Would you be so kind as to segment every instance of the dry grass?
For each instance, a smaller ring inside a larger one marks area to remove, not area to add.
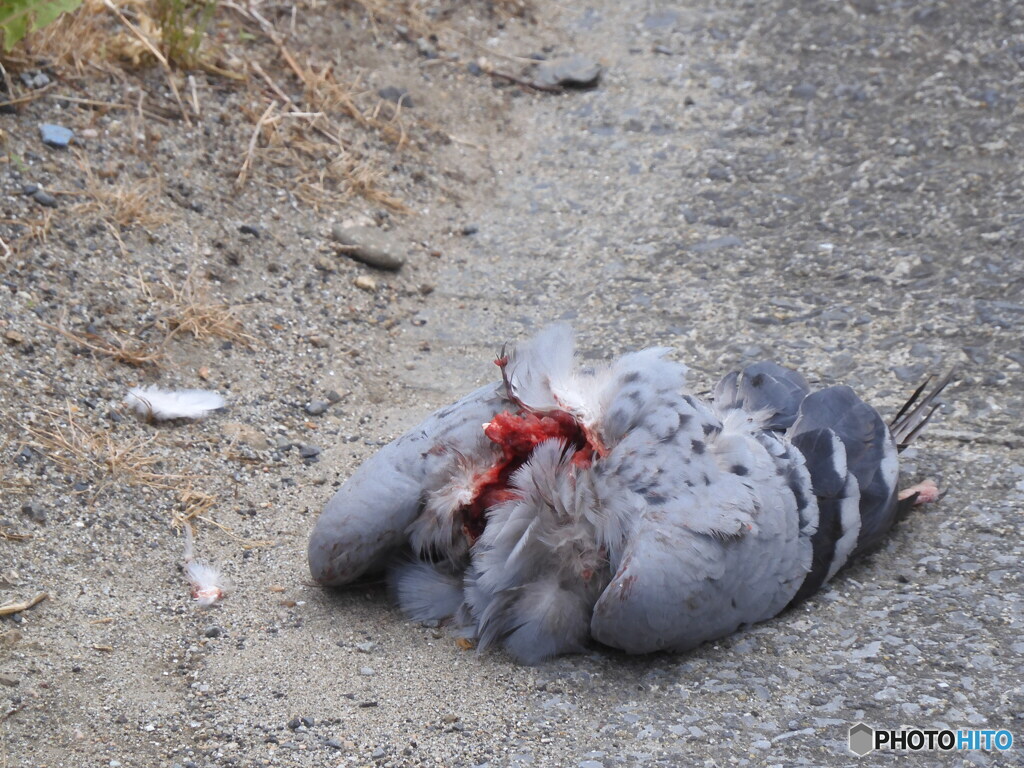
[[[161,365],[164,359],[164,352],[162,347],[155,347],[144,342],[134,342],[122,340],[115,335],[112,340],[90,333],[80,335],[68,330],[61,325],[56,326],[45,323],[40,323],[43,327],[56,331],[71,341],[89,350],[100,357],[114,360],[134,367],[157,366]]]
[[[255,345],[257,339],[245,331],[243,323],[236,315],[240,305],[232,305],[212,299],[206,286],[198,281],[194,269],[177,285],[166,273],[158,283],[149,282],[140,276],[143,295],[160,307],[160,320],[166,327],[166,335],[162,346],[179,334],[187,334],[198,340],[209,338],[219,338],[251,347]]]
[[[108,429],[90,428],[78,422],[75,417],[75,407],[69,404],[65,413],[43,411],[49,421],[46,426],[24,425],[33,446],[69,473],[87,476],[98,482],[94,497],[115,482],[122,482],[134,486],[144,486],[156,489],[171,489],[180,487],[182,483],[196,479],[194,475],[180,474],[158,471],[158,465],[166,459],[149,452],[157,437],[125,437]]]
[[[167,222],[169,217],[161,210],[160,202],[161,186],[156,178],[110,185],[98,178],[83,155],[79,160],[84,176],[87,201],[76,206],[76,212],[99,219],[123,247],[120,235],[125,230],[134,226],[149,231]]]
[[[77,75],[84,75],[88,69],[102,69],[113,53],[116,43],[112,33],[114,26],[112,18],[101,0],[85,0],[75,12],[62,15],[58,20],[31,34],[11,53],[5,55],[5,61],[16,69],[30,67],[40,59],[46,60],[50,65]]]
[[[382,138],[397,152],[408,147],[408,137],[401,108],[384,102],[361,87],[358,81],[343,83],[334,76],[333,65],[299,64],[284,44],[279,44],[281,58],[304,89],[298,103],[256,62],[251,65],[260,82],[269,88],[275,98],[268,103],[260,97],[260,107],[249,112],[254,128],[236,182],[240,187],[246,183],[253,169],[258,149],[260,157],[271,165],[287,169],[297,175],[281,185],[295,189],[297,196],[311,206],[339,205],[356,196],[378,203],[397,213],[409,213],[402,200],[381,188],[384,173],[374,171],[356,157],[345,137],[350,134],[345,123],[352,122]],[[360,108],[359,101],[370,102],[366,108]]]

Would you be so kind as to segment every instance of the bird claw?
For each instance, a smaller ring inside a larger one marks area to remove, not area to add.
[[[898,500],[902,501],[913,497],[913,506],[918,506],[929,503],[933,503],[939,500],[943,494],[940,491],[934,480],[930,479],[926,480],[899,492],[898,496]]]

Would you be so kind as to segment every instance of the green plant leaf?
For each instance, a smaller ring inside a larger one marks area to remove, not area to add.
[[[30,32],[42,28],[56,20],[63,13],[72,11],[81,5],[82,0],[0,0],[0,30],[3,34],[3,47],[5,52],[12,50],[13,46]]]

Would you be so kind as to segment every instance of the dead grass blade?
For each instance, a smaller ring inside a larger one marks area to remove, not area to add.
[[[12,541],[25,541],[34,538],[31,534],[21,534],[5,530],[6,529],[0,529],[0,538]]]
[[[177,285],[165,274],[158,283],[148,282],[140,275],[139,279],[145,296],[151,301],[161,306],[160,321],[166,325],[167,331],[163,346],[178,334],[190,334],[194,339],[218,338],[238,343],[250,348],[256,345],[256,338],[244,330],[244,325],[235,314],[240,307],[211,299],[207,287],[197,281],[195,270],[189,272],[181,284]]]
[[[144,343],[132,344],[117,338],[110,340],[93,334],[79,335],[72,332],[63,327],[40,322],[41,326],[59,333],[71,341],[89,350],[98,356],[112,359],[135,367],[154,366],[160,366],[164,359],[164,352],[162,348],[154,348]]]
[[[10,601],[0,605],[0,616],[10,615],[28,610],[49,597],[48,593],[44,592],[38,592],[33,597],[26,600],[18,601]]]
[[[66,413],[44,411],[50,422],[46,427],[22,425],[32,438],[32,444],[54,462],[70,473],[89,475],[100,483],[93,496],[97,496],[112,482],[123,481],[130,485],[144,486],[156,489],[172,489],[180,487],[181,483],[196,480],[194,475],[160,472],[154,468],[165,459],[148,451],[156,440],[156,436],[128,438],[105,429],[90,429],[76,421],[73,408],[69,403]]]
[[[84,155],[79,155],[79,163],[85,177],[85,194],[89,200],[74,207],[78,212],[96,215],[120,243],[122,231],[134,226],[149,231],[167,222],[168,218],[159,205],[161,187],[159,181],[154,178],[111,186],[98,179]]]

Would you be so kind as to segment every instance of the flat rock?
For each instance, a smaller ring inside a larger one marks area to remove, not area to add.
[[[578,54],[555,59],[543,63],[537,69],[532,82],[538,87],[549,88],[558,86],[576,88],[588,88],[596,86],[602,72],[602,67],[593,60]]]
[[[238,422],[225,423],[222,427],[222,431],[225,436],[234,441],[247,445],[256,450],[266,450],[271,447],[269,442],[265,436],[261,431],[250,425]]]
[[[397,271],[406,263],[404,257],[399,255],[399,245],[391,235],[375,227],[335,225],[331,231],[331,238],[345,247],[345,252],[356,260],[379,269]]]
[[[46,123],[42,123],[39,127],[43,143],[49,146],[57,148],[66,148],[73,137],[73,131],[62,126]]]

